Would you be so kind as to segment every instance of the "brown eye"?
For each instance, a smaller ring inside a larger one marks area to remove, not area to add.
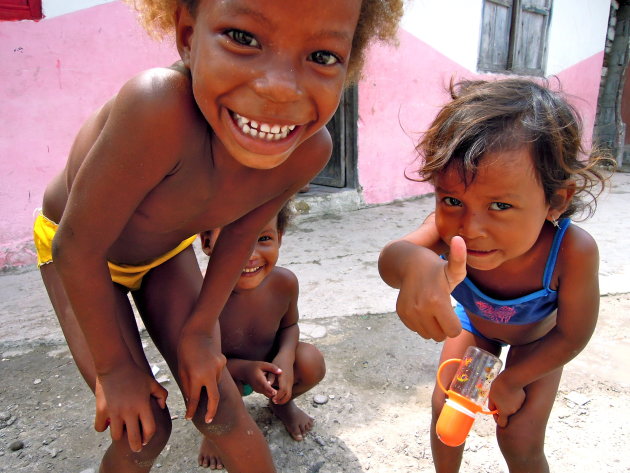
[[[327,51],[316,51],[310,55],[310,60],[316,63],[322,65],[329,66],[342,62],[336,55],[331,52]]]
[[[247,32],[242,30],[234,29],[226,30],[225,34],[231,39],[240,45],[251,47],[259,47],[260,45],[254,36]]]

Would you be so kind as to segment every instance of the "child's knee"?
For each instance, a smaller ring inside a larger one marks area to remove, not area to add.
[[[324,379],[326,372],[326,366],[323,354],[313,345],[307,343],[301,342],[297,353],[296,354],[296,365],[300,371],[299,375],[303,384],[308,385],[316,385]]]
[[[497,441],[503,455],[508,463],[521,463],[526,464],[534,461],[539,457],[544,454],[544,431],[541,432],[537,429],[524,429],[515,425],[509,426],[503,428],[497,427]]]
[[[151,439],[144,448],[148,448],[155,449],[157,452],[156,456],[164,449],[170,437],[172,429],[172,421],[168,408],[164,409],[158,406],[156,402],[153,403],[153,410],[155,422],[155,431]]]
[[[199,401],[198,409],[192,419],[194,424],[201,433],[205,436],[221,435],[232,431],[238,424],[241,418],[249,416],[243,403],[242,397],[233,380],[226,371],[218,384],[219,396],[219,402],[214,416],[212,422],[208,423],[205,422],[206,408],[208,400],[205,390],[203,391]]]

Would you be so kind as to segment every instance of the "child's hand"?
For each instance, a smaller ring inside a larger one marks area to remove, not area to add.
[[[131,451],[138,452],[150,441],[156,430],[156,425],[150,402],[151,397],[155,398],[162,409],[166,408],[167,391],[149,374],[132,363],[117,367],[115,371],[107,374],[97,375],[95,389],[96,406],[95,431],[102,432],[109,426],[112,439],[117,441],[121,439],[125,430]]]
[[[525,400],[526,396],[525,392],[522,386],[513,385],[509,383],[509,378],[504,374],[508,371],[503,371],[494,381],[490,390],[488,406],[490,410],[496,410],[499,412],[493,416],[499,427],[506,427],[510,416],[518,411],[522,406]]]
[[[276,391],[272,385],[275,378],[279,376],[283,372],[280,368],[272,363],[261,361],[239,360],[236,377],[245,383],[250,385],[255,392],[262,394],[269,398],[276,396]]]
[[[291,368],[283,370],[281,374],[276,377],[276,379],[270,381],[272,385],[277,386],[277,393],[271,399],[274,404],[284,404],[291,400],[292,396],[292,389],[294,382],[294,375],[292,367]]]
[[[207,424],[211,422],[217,410],[219,399],[218,383],[226,363],[226,358],[220,351],[218,344],[207,334],[196,331],[183,329],[178,348],[178,369],[182,384],[182,389],[186,403],[186,419],[191,420],[197,410],[202,390],[205,386],[207,397],[207,408],[204,420]]]
[[[450,295],[452,291],[466,276],[466,246],[464,240],[457,235],[451,241],[448,261],[442,260],[433,253],[419,261],[409,264],[401,285],[396,307],[397,313],[405,325],[410,329],[416,332],[424,338],[442,341],[447,337],[456,337],[461,331],[461,325],[452,307]]]

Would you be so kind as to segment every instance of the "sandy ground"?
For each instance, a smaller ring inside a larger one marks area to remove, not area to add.
[[[244,400],[268,440],[279,473],[400,472],[433,472],[428,436],[430,398],[440,345],[409,332],[392,312],[395,295],[379,279],[374,265],[383,243],[413,227],[432,203],[421,200],[353,212],[349,215],[301,219],[284,240],[282,262],[300,276],[303,338],[315,343],[326,356],[328,372],[324,382],[296,402],[317,420],[313,432],[301,443],[292,440],[258,394]],[[42,472],[95,473],[109,436],[93,431],[93,397],[79,376],[57,326],[36,270],[30,268],[0,274],[0,472]],[[630,458],[627,445],[630,438],[630,378],[625,364],[630,357],[627,328],[630,324],[628,235],[630,175],[617,177],[611,198],[603,201],[598,212],[602,216],[584,225],[597,237],[602,255],[602,292],[600,318],[595,334],[586,349],[567,366],[548,426],[546,449],[552,472],[629,472]],[[147,356],[170,393],[169,404],[175,417],[172,438],[153,469],[170,473],[201,471],[196,463],[199,438],[195,428],[183,419],[183,404],[167,367],[145,334]],[[477,419],[467,443],[462,472],[508,472],[495,441],[493,420],[488,417]],[[326,404],[315,404],[314,395],[326,395]]]

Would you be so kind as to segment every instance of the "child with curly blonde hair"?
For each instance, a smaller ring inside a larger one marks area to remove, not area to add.
[[[494,81],[467,81],[451,87],[452,101],[443,107],[417,148],[425,161],[420,170],[421,179],[435,186],[435,212],[416,231],[385,246],[378,261],[383,281],[400,290],[396,310],[405,324],[425,338],[445,340],[440,361],[461,357],[468,346],[476,346],[497,355],[509,344],[505,370],[494,380],[489,395],[489,408],[497,410],[497,441],[511,472],[549,472],[544,450],[546,424],[557,393],[563,367],[585,347],[595,328],[599,308],[598,249],[592,237],[569,220],[581,210],[593,210],[606,178],[602,166],[611,162],[605,154],[596,150],[586,153],[582,146],[582,132],[579,116],[562,95],[525,78]],[[431,445],[436,472],[458,472],[465,446],[449,447],[437,438],[435,427],[446,397],[437,385],[432,400]],[[453,377],[456,367],[443,371]],[[458,303],[453,311],[451,295]]]
[[[132,78],[84,123],[76,138],[63,171],[46,188],[42,212],[35,221],[34,235],[42,277],[75,361],[96,398],[95,430],[110,429],[112,442],[101,461],[100,472],[147,472],[168,441],[171,430],[171,415],[166,405],[167,392],[153,377],[141,343],[129,296],[133,299],[148,332],[168,364],[184,396],[187,415],[219,453],[230,472],[275,472],[270,452],[259,429],[247,413],[221,351],[218,318],[261,231],[283,204],[321,170],[331,155],[331,138],[325,126],[336,110],[345,85],[358,76],[366,45],[373,38],[393,40],[402,11],[401,0],[344,0],[333,2],[301,1],[295,5],[254,0],[136,1],[135,6],[152,29],[173,35],[181,60],[171,66],[147,70]],[[203,279],[191,243],[201,231],[222,227]]]

